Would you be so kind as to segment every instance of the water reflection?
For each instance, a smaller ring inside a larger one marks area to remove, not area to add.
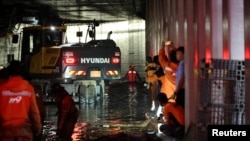
[[[150,110],[150,96],[147,89],[141,85],[140,84],[132,83],[122,83],[120,84],[115,84],[110,86],[108,91],[109,93],[108,104],[108,108],[107,110],[109,118],[105,118],[108,119],[119,119],[122,121],[127,121],[125,122],[132,121],[141,121],[145,120],[144,113]]]
[[[151,97],[148,91],[143,85],[134,83],[116,83],[108,86],[107,89],[107,93],[98,98],[95,103],[87,103],[77,104],[80,112],[78,124],[76,126],[76,132],[86,135],[81,135],[83,139],[86,137],[87,127],[90,129],[89,135],[93,134],[96,138],[98,134],[101,136],[106,133],[110,133],[110,132],[114,133],[123,131],[124,133],[129,127],[131,132],[147,132],[141,126],[137,126],[145,123],[145,113],[150,112],[151,104]],[[57,109],[54,104],[46,104],[46,120],[50,125],[48,126],[56,125],[57,118],[55,114]]]

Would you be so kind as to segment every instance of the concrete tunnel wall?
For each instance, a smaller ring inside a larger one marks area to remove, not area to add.
[[[250,1],[244,0],[237,1],[233,0],[224,1],[222,0],[159,0],[155,1],[147,0],[146,27],[146,54],[153,56],[157,54],[161,43],[164,40],[172,40],[176,47],[181,46],[185,46],[185,69],[186,81],[185,85],[186,91],[186,111],[185,109],[186,122],[188,126],[192,123],[197,124],[197,117],[198,97],[203,94],[200,93],[199,79],[201,63],[201,59],[206,58],[210,58],[230,60],[248,60],[250,56],[249,20],[250,12],[249,8],[250,4]],[[246,100],[245,105],[246,109],[246,124],[250,124],[250,111],[248,101],[250,100],[249,96],[249,92],[245,89]],[[249,85],[249,64],[246,68],[246,82],[245,86]]]

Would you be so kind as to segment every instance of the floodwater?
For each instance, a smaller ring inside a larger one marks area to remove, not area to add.
[[[146,120],[145,113],[149,113],[154,116],[156,115],[156,111],[151,111],[151,96],[148,89],[141,84],[117,83],[113,83],[106,87],[105,94],[100,96],[95,102],[89,103],[75,103],[79,109],[80,113],[79,117],[78,122],[75,129],[76,135],[75,140],[83,141],[87,140],[91,140],[97,139],[103,136],[114,134],[124,133],[129,134],[135,136],[145,136],[145,133],[151,133],[154,129],[154,125],[150,125],[150,121]],[[45,104],[46,112],[46,123],[44,130],[52,130],[51,131],[50,134],[55,134],[55,130],[50,129],[55,129],[55,127],[57,120],[56,114],[57,110],[55,104]],[[43,134],[47,134],[47,138],[51,138],[47,131]],[[151,140],[157,140],[156,139],[149,139]],[[49,139],[45,140],[49,141]]]

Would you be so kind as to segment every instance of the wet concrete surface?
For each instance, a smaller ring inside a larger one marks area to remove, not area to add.
[[[162,140],[162,138],[157,137],[155,133],[155,125],[151,124],[150,121],[145,119],[145,113],[149,113],[154,116],[156,115],[156,111],[151,111],[151,96],[148,89],[141,84],[117,83],[113,83],[106,87],[105,94],[99,97],[95,102],[91,103],[75,103],[79,109],[80,113],[78,121],[75,130],[74,140],[84,141],[87,140],[100,140],[105,138],[108,139],[108,136],[112,135],[113,139],[116,137],[119,138],[119,137],[123,138],[127,137],[127,140],[138,140],[136,141],[145,140]],[[55,113],[57,112],[56,106],[51,103],[49,104],[45,104],[46,112],[46,120],[44,128],[44,134],[46,134],[46,141],[52,140],[55,133],[56,127],[57,117]],[[169,138],[168,140],[174,140]]]

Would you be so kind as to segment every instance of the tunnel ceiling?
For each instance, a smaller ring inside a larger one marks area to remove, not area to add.
[[[145,19],[145,0],[0,0],[0,32],[8,32],[13,28],[16,23],[28,23],[35,22],[31,20],[37,19],[38,24],[45,25],[56,24],[69,23],[86,24],[93,21],[94,19],[100,23],[104,22],[108,22],[121,21],[128,20],[128,17],[138,18]]]

